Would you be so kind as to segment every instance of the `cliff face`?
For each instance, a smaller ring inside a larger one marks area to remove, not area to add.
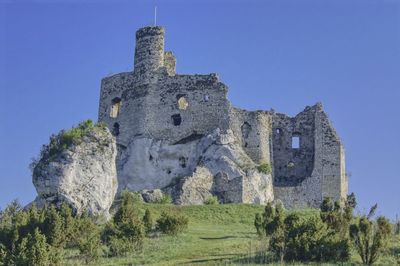
[[[120,149],[120,153],[117,159],[117,150],[114,138],[106,128],[87,131],[83,137],[76,143],[54,155],[50,156],[49,144],[34,168],[33,181],[38,193],[36,204],[40,207],[47,203],[59,204],[66,202],[79,213],[86,211],[92,214],[107,214],[118,188],[120,192],[124,189],[139,191],[162,189],[164,193],[170,194],[176,204],[201,204],[211,196],[216,196],[221,203],[266,203],[274,199],[271,173],[259,173],[257,166],[248,155],[244,152],[231,130],[223,133],[218,129],[205,136],[188,139],[184,142],[173,144],[154,139],[139,137],[133,140],[126,149]],[[55,137],[58,141],[62,138],[60,134]],[[119,167],[117,174],[116,161]]]
[[[259,173],[256,165],[243,150],[230,129],[225,133],[221,133],[219,129],[215,129],[212,133],[197,139],[188,140],[184,143],[172,144],[158,140],[143,138],[134,139],[122,153],[119,159],[118,174],[120,190],[125,189],[136,191],[161,188],[165,192],[172,195],[175,203],[182,204],[202,204],[208,197],[216,195],[221,203],[265,203],[273,200],[273,190],[271,174]]]
[[[34,167],[33,172],[33,183],[38,193],[35,203],[40,207],[47,203],[52,203],[59,205],[64,202],[68,203],[75,211],[79,213],[87,211],[91,214],[104,214],[107,216],[117,190],[117,177],[115,161],[117,152],[115,141],[108,129],[104,127],[94,127],[87,130],[78,143],[73,143],[68,147],[50,156],[50,152],[43,152],[41,157]],[[62,139],[61,134],[54,138]]]

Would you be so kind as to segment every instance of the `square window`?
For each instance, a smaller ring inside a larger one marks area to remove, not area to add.
[[[292,148],[295,149],[299,149],[300,147],[300,137],[298,136],[293,136],[292,139]]]

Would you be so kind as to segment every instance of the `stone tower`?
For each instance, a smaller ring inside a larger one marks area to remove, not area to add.
[[[158,26],[156,27],[147,27],[139,29],[136,33],[136,42],[134,62],[134,70],[135,74],[140,75],[145,75],[155,71],[164,66],[164,28]]]

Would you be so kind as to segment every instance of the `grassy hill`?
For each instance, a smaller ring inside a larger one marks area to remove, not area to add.
[[[271,256],[266,251],[266,241],[260,240],[256,234],[254,226],[254,217],[256,213],[261,213],[265,207],[258,205],[237,204],[190,206],[177,206],[169,204],[150,204],[140,203],[138,207],[140,214],[144,215],[145,210],[149,209],[156,220],[164,209],[189,216],[189,226],[186,232],[177,236],[153,236],[145,241],[144,247],[142,252],[119,258],[102,258],[94,265],[141,265],[145,264],[154,265],[237,265],[241,264],[252,265],[260,265],[257,261],[257,255],[264,254]],[[389,250],[379,261],[378,265],[396,265],[400,255],[400,236],[392,238]],[[71,265],[83,265],[77,258],[77,251],[70,251],[64,264]],[[302,215],[319,215],[317,210],[306,209],[298,211]],[[359,256],[353,252],[352,260],[348,265],[360,264]]]

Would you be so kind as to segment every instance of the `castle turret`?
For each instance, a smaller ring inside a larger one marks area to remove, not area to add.
[[[136,43],[134,63],[134,72],[141,75],[148,74],[155,71],[164,66],[164,28],[159,26],[149,26],[139,29],[136,33]]]

